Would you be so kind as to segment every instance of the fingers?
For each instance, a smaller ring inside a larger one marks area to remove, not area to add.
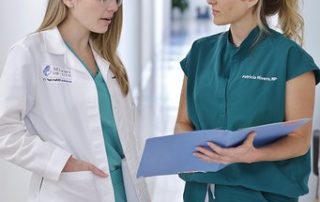
[[[222,148],[219,146],[211,142],[207,142],[208,145],[212,150],[218,154],[222,155],[226,154],[227,150]]]
[[[195,152],[193,152],[193,155],[207,162],[211,162],[227,164],[230,160],[228,156],[222,155],[215,151],[214,148],[217,148],[220,152],[222,151],[221,148],[215,145],[214,147],[209,147],[213,150],[209,150],[202,147],[197,147]],[[212,142],[211,144],[213,144]],[[209,146],[209,143],[208,144]]]
[[[88,169],[90,171],[94,174],[100,177],[105,177],[103,178],[108,177],[108,174],[107,174],[103,171],[95,166],[91,164],[89,164]]]
[[[196,152],[193,153],[196,157],[207,162],[223,163],[225,164],[229,163],[244,162],[248,163],[252,161],[250,155],[255,149],[253,145],[254,140],[256,135],[257,134],[253,132],[251,133],[250,133],[242,144],[236,147],[225,148],[221,147],[214,143],[210,142],[207,143],[209,149],[203,148],[205,147],[200,147],[200,146],[196,148]]]
[[[226,156],[220,156],[220,155],[202,148],[198,148],[196,152],[193,152],[193,155],[198,158],[204,161],[211,163],[221,163],[225,164],[229,163],[229,158]]]
[[[93,165],[87,162],[80,160],[77,159],[73,157],[70,157],[67,162],[62,172],[73,172],[86,171],[90,171],[94,174],[101,177],[108,177],[108,176],[105,172]]]
[[[206,155],[199,152],[194,152],[193,155],[200,159],[209,163],[218,163],[227,164],[229,163],[229,159],[228,161],[227,157],[223,157],[218,155],[210,156],[210,157]]]
[[[200,153],[205,155],[211,158],[216,158],[219,156],[217,154],[212,151],[210,151],[202,147],[197,147],[196,149],[197,153]]]

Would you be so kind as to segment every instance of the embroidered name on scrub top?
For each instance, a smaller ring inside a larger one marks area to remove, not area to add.
[[[275,77],[268,77],[256,76],[248,75],[244,75],[243,74],[242,79],[250,79],[254,80],[269,81],[275,81],[279,78]]]

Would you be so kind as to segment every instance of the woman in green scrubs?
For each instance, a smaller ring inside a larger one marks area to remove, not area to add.
[[[195,130],[212,129],[216,128],[232,130],[264,124],[293,120],[313,116],[315,90],[315,86],[320,80],[320,72],[313,60],[294,40],[302,44],[303,21],[298,12],[298,0],[207,0],[212,9],[215,24],[220,25],[230,24],[229,31],[200,39],[194,42],[189,53],[180,63],[185,76],[181,94],[178,116],[175,128],[175,133]],[[312,124],[310,123],[274,143],[260,148],[253,147],[254,133],[249,134],[241,146],[230,148],[222,148],[208,141],[208,148],[198,147],[193,154],[198,158],[209,163],[219,163],[230,164],[221,171],[204,173],[183,174],[179,176],[185,181],[184,202],[204,201],[217,202],[298,202],[298,197],[308,192],[308,179],[310,172],[310,141]],[[279,13],[279,21],[283,34],[269,28],[265,17]]]

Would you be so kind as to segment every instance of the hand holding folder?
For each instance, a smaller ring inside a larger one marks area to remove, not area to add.
[[[194,172],[214,172],[222,169],[227,166],[226,164],[210,163],[202,161],[195,157],[192,153],[198,145],[206,147],[207,142],[213,142],[222,147],[231,147],[236,146],[242,143],[250,132],[255,132],[256,136],[253,143],[255,147],[260,147],[271,143],[287,135],[311,120],[308,118],[292,121],[275,123],[246,128],[235,131],[211,129],[213,130],[202,130],[179,134],[152,138],[147,139],[141,161],[138,170],[137,177],[145,177]]]

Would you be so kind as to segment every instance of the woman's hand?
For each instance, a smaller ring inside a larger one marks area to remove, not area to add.
[[[244,142],[240,146],[232,148],[223,148],[213,143],[209,142],[208,141],[208,145],[210,149],[207,149],[203,147],[197,147],[195,152],[193,154],[200,159],[211,163],[220,163],[224,164],[237,163],[251,163],[255,161],[255,157],[254,156],[256,148],[253,145],[253,141],[255,137],[255,133],[250,133]]]
[[[107,177],[108,175],[103,171],[92,164],[91,164],[87,162],[76,159],[72,157],[70,157],[67,162],[64,168],[63,168],[62,172],[69,172],[86,171],[90,171],[94,174],[101,177]]]

